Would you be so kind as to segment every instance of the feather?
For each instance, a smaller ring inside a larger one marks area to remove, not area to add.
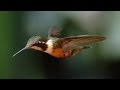
[[[90,45],[104,40],[105,38],[105,37],[98,35],[81,35],[77,36],[74,36],[62,38],[61,40],[63,44],[63,48],[65,51],[69,49],[72,49],[83,48],[83,46]]]

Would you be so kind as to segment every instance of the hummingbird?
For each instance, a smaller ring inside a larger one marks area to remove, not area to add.
[[[50,55],[57,58],[68,58],[78,54],[84,49],[91,48],[91,45],[98,42],[105,40],[105,37],[100,35],[81,35],[66,37],[61,38],[59,37],[61,33],[62,29],[63,28],[56,26],[54,26],[50,28],[48,32],[48,37],[46,38],[39,36],[34,36],[30,38],[27,42],[26,46],[22,49],[13,55],[13,57],[15,56],[22,51],[28,49],[32,49],[36,50],[41,51]]]

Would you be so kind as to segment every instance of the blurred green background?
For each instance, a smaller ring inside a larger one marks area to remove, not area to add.
[[[0,11],[0,79],[112,79],[116,79],[120,78],[120,23],[120,12],[118,11]],[[16,56],[16,57],[12,58],[12,55],[25,46],[28,39],[33,36],[38,35],[47,36],[49,28],[55,25],[60,26],[63,28],[62,37],[69,36],[87,34],[96,34],[105,36],[107,39],[104,41],[93,45],[93,48],[84,50],[79,54],[70,58],[60,60],[53,57],[45,53],[40,52],[35,50],[26,50]]]

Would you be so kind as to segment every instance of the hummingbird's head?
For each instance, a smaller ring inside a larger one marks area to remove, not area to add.
[[[27,43],[25,47],[13,55],[13,57],[22,51],[26,49],[33,49],[41,51],[45,51],[47,49],[46,40],[39,36],[34,36],[30,38]]]

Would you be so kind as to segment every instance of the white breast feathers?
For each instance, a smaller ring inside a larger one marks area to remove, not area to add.
[[[53,50],[53,41],[51,39],[46,42],[46,43],[48,46],[47,50],[43,52],[45,52],[51,54],[52,54]]]

